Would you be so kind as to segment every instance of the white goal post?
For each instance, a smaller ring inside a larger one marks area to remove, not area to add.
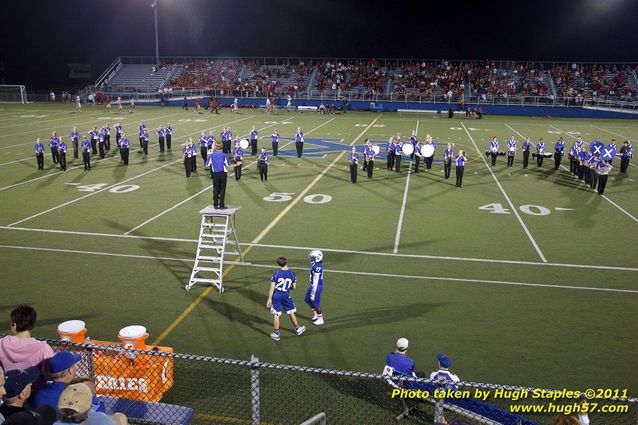
[[[27,104],[27,93],[24,85],[0,85],[0,103],[18,103]]]

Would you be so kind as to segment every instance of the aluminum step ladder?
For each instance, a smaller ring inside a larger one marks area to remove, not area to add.
[[[198,245],[194,264],[190,279],[185,288],[188,292],[195,284],[215,285],[220,293],[224,292],[223,283],[223,268],[225,256],[234,256],[233,261],[238,257],[243,264],[244,260],[236,234],[235,223],[235,214],[241,208],[237,206],[228,206],[223,209],[215,209],[211,204],[199,212],[202,216]]]

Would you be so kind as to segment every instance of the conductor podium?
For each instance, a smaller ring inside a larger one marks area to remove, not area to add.
[[[239,256],[240,261],[244,261],[235,230],[235,216],[240,206],[228,206],[223,209],[215,209],[211,204],[200,211],[202,218],[196,257],[190,279],[185,289],[189,290],[196,284],[203,284],[214,285],[221,294],[224,290],[223,285],[223,268],[225,256]]]

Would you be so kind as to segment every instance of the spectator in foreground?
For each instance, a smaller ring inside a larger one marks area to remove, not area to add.
[[[6,418],[8,418],[14,414],[25,411],[25,403],[30,396],[32,383],[36,381],[40,375],[38,368],[31,367],[24,370],[11,370],[6,373],[5,381],[4,385],[5,389],[4,403],[0,407],[0,414]]]
[[[581,422],[573,416],[569,415],[559,415],[554,419],[553,424],[554,425],[581,425]]]
[[[415,372],[415,364],[414,360],[407,356],[406,353],[408,348],[409,342],[406,338],[401,338],[397,340],[395,351],[387,354],[386,359],[386,367],[390,367],[393,371],[393,375],[402,375],[410,377],[424,377],[423,372]]]
[[[92,409],[92,393],[89,387],[83,383],[77,383],[67,386],[61,395],[58,404],[58,420],[54,423],[57,425],[64,425],[70,423],[74,424],[97,425],[126,425],[128,422],[125,415],[117,413],[110,416],[101,412],[97,412]]]
[[[459,382],[460,380],[458,376],[450,372],[449,369],[452,363],[450,358],[444,354],[440,353],[437,357],[439,367],[437,371],[432,372],[430,375],[430,380],[440,380],[454,382]]]
[[[25,411],[17,413],[13,415],[5,421],[4,420],[3,425],[52,425],[56,419],[56,410],[49,406],[45,406],[32,411]]]
[[[53,349],[45,342],[32,338],[30,332],[35,326],[37,318],[37,314],[33,307],[26,305],[20,305],[11,311],[10,315],[12,335],[6,336],[0,339],[0,364],[5,371],[17,369],[25,369],[34,366],[39,367],[41,374],[46,375],[45,361],[53,356]]]
[[[80,354],[74,354],[68,351],[62,351],[57,353],[49,360],[50,380],[47,384],[35,393],[32,403],[32,407],[37,408],[43,405],[48,405],[54,408],[57,408],[59,397],[72,380],[76,379],[77,371],[76,363],[81,360]]]
[[[2,404],[2,400],[6,394],[6,391],[4,386],[5,384],[5,373],[1,366],[0,368],[0,407]],[[3,423],[5,419],[1,412],[0,415],[0,423]]]

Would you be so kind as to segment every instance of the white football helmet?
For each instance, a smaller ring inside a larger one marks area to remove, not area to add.
[[[309,254],[308,261],[312,264],[319,262],[321,262],[323,258],[323,253],[319,250],[312,250]]]

